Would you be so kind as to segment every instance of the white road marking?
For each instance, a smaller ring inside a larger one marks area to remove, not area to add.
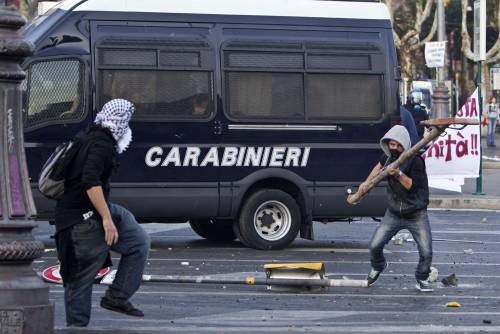
[[[500,210],[486,209],[470,209],[452,208],[429,208],[428,211],[448,211],[475,212],[500,212]],[[458,197],[462,196],[460,195],[456,196]],[[433,197],[432,194],[431,197]]]
[[[500,235],[500,231],[493,231],[490,229],[485,231],[471,230],[433,230],[432,233],[434,234],[438,233],[453,234],[459,234],[478,235]]]
[[[461,278],[483,278],[500,279],[500,275],[485,275],[481,274],[475,275],[460,274],[456,276],[458,276],[459,280]],[[331,277],[338,276],[366,276],[367,273],[340,273],[336,272],[338,273],[327,273],[327,276]],[[388,276],[407,277],[412,278],[412,273],[405,274],[387,273],[383,273],[380,275],[384,276]],[[440,274],[438,280],[444,276],[444,275]]]
[[[291,248],[286,250],[301,252],[309,252],[330,253],[328,252],[341,253],[345,254],[352,253],[356,254],[359,253],[367,254],[369,253],[368,249],[362,249],[350,251],[349,249],[323,248]],[[418,254],[418,250],[392,250],[384,249],[384,254]],[[433,251],[433,255],[440,254],[445,254],[464,255],[463,249],[460,251]],[[479,251],[473,250],[473,255],[498,255],[500,251]],[[149,250],[152,252],[161,252],[165,249],[156,249],[154,248]],[[240,248],[236,249],[228,248],[224,248],[224,250],[241,250]],[[55,259],[55,257],[43,257],[46,259]],[[411,243],[414,247],[417,244]],[[301,263],[305,261],[302,259]],[[285,261],[289,262],[288,260]]]
[[[358,249],[336,248],[297,248],[291,247],[293,248],[288,248],[285,250],[290,251],[294,251],[305,252],[309,251],[314,252],[332,252],[332,251],[336,253],[367,253],[370,251],[367,249]],[[384,249],[384,253],[390,254],[394,252],[389,250]]]
[[[188,296],[227,297],[245,296],[252,297],[300,297],[301,299],[308,298],[318,299],[319,298],[360,298],[364,299],[369,298],[395,298],[411,300],[412,299],[442,299],[446,302],[452,300],[458,301],[467,300],[500,300],[500,296],[457,295],[453,295],[429,293],[422,293],[417,291],[413,284],[410,289],[415,290],[415,294],[358,294],[354,292],[355,288],[350,289],[350,292],[345,294],[322,292],[324,293],[296,293],[278,292],[280,293],[251,291],[252,292],[234,291],[227,292],[223,291],[171,291],[159,290],[149,291],[139,290],[134,295],[162,295],[184,297]],[[50,293],[63,294],[64,290],[62,286],[51,285]],[[94,289],[93,294],[98,295],[102,295],[103,291]],[[389,314],[394,313],[394,310],[387,310]],[[148,287],[156,286],[158,285],[148,285]],[[224,284],[213,284],[222,286]],[[420,313],[425,313],[423,309]],[[435,314],[435,311],[430,312]],[[452,313],[456,315],[458,313]]]
[[[208,263],[215,262],[237,262],[261,264],[274,263],[303,263],[304,259],[278,259],[280,260],[272,259],[237,259],[233,258],[229,259],[205,259],[201,258],[197,259],[187,258],[148,258],[148,261],[181,262],[191,261],[192,265],[202,262]],[[498,266],[500,268],[500,263],[483,263],[471,262],[467,263],[463,262],[433,262],[433,265],[437,266],[441,265],[466,266],[474,265],[492,267]],[[370,261],[345,261],[323,260],[318,260],[319,262],[337,264],[370,264]],[[415,265],[417,261],[388,261],[394,264],[408,264]],[[43,257],[43,259],[58,259],[55,257]],[[112,257],[113,260],[119,260],[119,257]],[[309,262],[313,261],[312,258]]]
[[[369,249],[357,249],[335,248],[287,248],[287,251],[309,252],[324,252],[345,253],[369,253]],[[419,250],[392,250],[384,249],[384,254],[417,254]],[[464,251],[433,251],[433,254],[464,254]],[[474,251],[473,250],[473,254],[485,254],[498,255],[500,252]],[[416,245],[413,241],[408,243],[411,244]]]
[[[244,323],[248,323],[248,319],[253,319],[257,322],[262,321],[273,321],[274,326],[284,322],[286,323],[300,323],[306,325],[311,322],[319,322],[327,326],[333,322],[336,323],[350,320],[341,318],[357,316],[359,320],[364,318],[362,316],[373,315],[387,316],[388,314],[393,315],[395,311],[336,311],[302,310],[298,312],[294,310],[248,310],[235,312],[188,317],[176,320],[177,323],[201,324],[214,325],[220,324],[229,325],[240,325]],[[479,316],[499,316],[500,312],[434,312],[432,314],[444,316],[449,316],[456,317],[458,313],[462,316],[468,315]],[[404,314],[409,316],[422,315],[422,310],[417,311],[405,311]]]
[[[172,224],[152,223],[149,223],[145,224],[140,224],[147,233],[159,233],[169,231],[173,231],[177,230],[190,228],[190,226],[188,223]]]
[[[486,160],[499,161],[500,161],[500,158],[496,156],[494,157],[492,157],[484,155],[481,157]]]
[[[160,321],[141,319],[141,323],[170,323],[165,327],[158,326],[150,327],[141,326],[139,327],[131,327],[132,330],[139,330],[153,334],[160,333],[177,333],[181,332],[198,333],[210,332],[219,333],[275,333],[283,333],[283,331],[309,333],[330,333],[334,332],[343,333],[470,333],[474,332],[489,333],[496,333],[500,332],[500,326],[489,325],[481,326],[468,326],[424,325],[400,326],[383,324],[379,325],[361,326],[338,326],[332,325],[324,327],[311,325],[307,326],[290,324],[286,327],[264,326],[260,323],[257,325],[228,327],[224,326],[190,326],[192,325],[180,326],[172,325],[171,320],[167,320]],[[93,330],[105,332],[110,330],[110,326],[100,327],[93,326]],[[133,324],[137,324],[137,320],[131,319],[120,319],[120,322]]]

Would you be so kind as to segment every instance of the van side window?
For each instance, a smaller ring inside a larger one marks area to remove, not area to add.
[[[81,120],[85,114],[83,103],[84,66],[82,62],[76,59],[56,59],[40,61],[30,64],[27,70],[27,76],[21,86],[23,93],[24,128],[30,128],[46,124],[77,122]]]
[[[229,112],[232,117],[240,119],[248,118],[271,119],[295,119],[300,120],[304,119],[304,97],[303,78],[302,74],[288,73],[243,72],[230,72],[226,74],[227,91],[229,94]]]
[[[377,47],[370,45],[287,42],[278,41],[271,43],[264,41],[231,41],[223,47],[223,64],[226,107],[225,111],[230,118],[237,121],[245,121],[249,120],[274,122],[281,121],[310,122],[345,121],[372,121],[381,119],[383,114],[384,96],[384,82],[383,77],[385,62],[380,59],[384,56]]]
[[[226,51],[224,55],[226,96],[228,96],[229,116],[238,119],[250,119],[287,120],[291,119],[304,120],[304,83],[303,78],[304,54],[295,52],[286,53],[282,52],[238,51],[234,51]]]
[[[108,101],[115,98],[123,98],[129,100],[135,104],[136,108],[133,119],[146,121],[152,120],[206,118],[210,116],[212,99],[211,94],[211,74],[207,72],[183,71],[122,70],[102,70],[101,74],[102,102]]]
[[[135,104],[136,110],[133,117],[133,121],[178,120],[176,121],[207,120],[212,116],[214,108],[213,89],[213,54],[208,44],[204,41],[192,40],[118,40],[109,39],[104,41],[98,48],[98,82],[99,100],[100,107],[110,99],[119,98],[127,99]]]
[[[307,97],[308,105],[307,103],[308,116],[311,120],[334,119],[340,119],[375,120],[382,116],[383,104],[382,95],[383,83],[380,75],[352,74],[308,74]]]

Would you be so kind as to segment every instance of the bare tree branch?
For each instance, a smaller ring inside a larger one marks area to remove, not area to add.
[[[409,49],[412,51],[417,49],[423,45],[420,40],[420,36],[422,25],[427,19],[430,15],[432,8],[433,4],[435,0],[427,0],[424,8],[422,11],[422,5],[420,1],[416,1],[416,21],[414,27],[407,32],[401,39],[401,43],[404,44],[410,43]],[[431,35],[433,36],[435,32]]]
[[[429,33],[426,37],[417,44],[412,45],[410,48],[411,51],[417,50],[419,48],[424,45],[426,44],[424,43],[431,41],[434,37],[435,34],[437,30],[438,20],[437,10],[436,9],[434,16],[433,24]]]
[[[415,27],[414,29],[419,32],[420,34],[422,25],[427,19],[430,15],[434,1],[435,0],[427,0],[425,7],[423,12],[421,12],[421,4],[418,0],[417,3],[417,14]],[[419,11],[419,7],[420,9],[420,14]]]
[[[497,54],[497,55],[491,58],[486,60],[485,62],[488,64],[495,63],[498,61],[500,61],[500,53]]]
[[[384,2],[388,8],[392,25],[393,27],[393,36],[395,45],[398,50],[401,46],[401,40],[399,36],[397,34],[395,30],[394,13],[392,9],[394,4],[393,5],[393,0],[385,0]]]
[[[462,40],[462,51],[465,57],[471,60],[474,60],[474,54],[471,47],[471,38],[468,32],[467,27],[467,0],[461,0],[462,18],[461,30]],[[496,10],[497,16],[496,20],[499,33],[496,41],[493,47],[488,50],[486,54],[486,58],[485,63],[491,63],[496,62],[500,57],[500,10]],[[499,7],[498,1],[497,3],[496,7]]]
[[[490,58],[498,58],[500,55],[500,4],[499,6],[497,2],[497,12],[496,10],[497,15],[496,22],[496,26],[499,32],[497,38],[497,39],[494,45],[486,54],[487,63],[493,62],[494,61],[490,61]]]
[[[471,60],[474,60],[474,55],[471,49],[471,43],[470,36],[467,30],[467,11],[468,1],[466,0],[461,0],[462,18],[461,30],[462,42],[462,51],[465,57]]]

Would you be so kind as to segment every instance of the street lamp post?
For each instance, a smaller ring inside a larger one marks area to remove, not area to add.
[[[445,25],[446,27],[445,18],[445,13],[443,0],[437,0],[437,4],[438,26],[438,41],[446,41],[446,30]],[[441,81],[445,80],[445,72],[444,67],[439,67],[437,73],[437,81]],[[445,53],[445,67],[446,65],[446,51]]]
[[[433,106],[432,111],[433,117],[438,119],[443,118],[449,117],[449,92],[448,88],[444,85],[445,76],[445,72],[444,67],[439,67],[437,70],[437,85],[433,93]],[[445,13],[443,0],[437,0],[438,30],[438,41],[446,41],[445,20]],[[445,54],[445,62],[444,66],[446,66],[446,51]]]
[[[40,257],[45,250],[42,242],[33,240],[32,229],[36,226],[32,221],[36,213],[29,182],[23,144],[23,133],[20,90],[19,86],[25,75],[20,66],[22,59],[32,53],[33,45],[18,34],[18,30],[27,22],[13,7],[0,6],[0,333],[45,334],[53,333],[54,308],[48,297],[48,288],[35,273],[31,267],[33,260]]]

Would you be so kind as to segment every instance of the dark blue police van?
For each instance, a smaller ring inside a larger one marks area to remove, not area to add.
[[[210,0],[140,0],[67,0],[33,21],[22,33],[37,46],[34,55],[24,62],[27,77],[22,86],[26,149],[30,176],[35,180],[44,161],[58,144],[69,139],[91,122],[104,103],[114,98],[126,98],[137,106],[132,123],[133,141],[129,150],[120,157],[120,168],[112,180],[112,198],[130,209],[141,222],[189,222],[196,233],[211,240],[230,240],[238,238],[247,246],[262,249],[277,249],[289,245],[300,231],[301,237],[313,239],[312,220],[332,221],[355,216],[380,216],[385,210],[385,190],[381,184],[358,206],[349,206],[346,201],[347,191],[365,178],[381,153],[378,142],[398,115],[398,67],[389,13],[384,4],[373,2],[294,0]],[[51,219],[54,203],[42,197],[32,183],[40,219]]]

